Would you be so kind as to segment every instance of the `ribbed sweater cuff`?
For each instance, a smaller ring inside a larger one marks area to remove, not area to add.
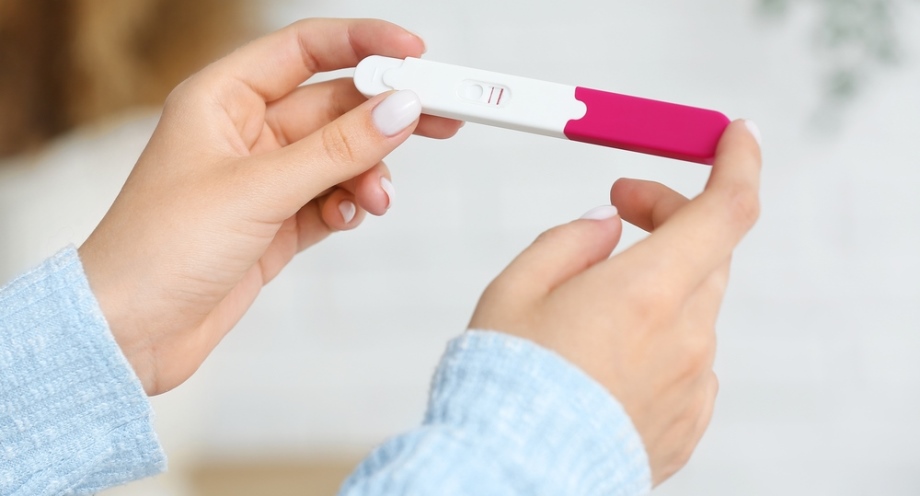
[[[142,387],[111,335],[101,311],[91,291],[76,250],[69,247],[0,290],[0,451],[0,493],[21,495],[89,493],[163,471],[166,461],[152,426],[152,411]]]
[[[499,460],[504,460],[525,476],[519,479],[528,486],[517,488],[525,494],[634,495],[650,491],[650,470],[642,441],[623,408],[606,389],[560,356],[529,341],[501,333],[473,330],[451,341],[434,378],[431,397],[425,423],[453,425],[473,434]]]

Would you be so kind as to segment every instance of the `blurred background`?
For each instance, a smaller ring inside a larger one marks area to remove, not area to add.
[[[382,17],[424,36],[433,60],[706,107],[757,121],[766,137],[762,219],[735,256],[732,284],[720,319],[718,371],[722,387],[711,428],[688,466],[655,492],[662,495],[920,495],[920,195],[920,153],[915,145],[920,127],[920,2],[912,0],[663,0],[652,2],[473,0],[462,2],[339,0],[196,1],[162,0],[0,0],[0,281],[8,280],[67,244],[82,242],[105,213],[150,135],[167,88],[240,41],[305,17]],[[170,473],[104,493],[190,496],[218,494],[332,494],[357,461],[385,438],[419,424],[429,379],[446,341],[463,331],[482,289],[535,235],[607,201],[612,181],[625,176],[657,180],[694,196],[708,177],[705,167],[470,124],[449,142],[413,138],[388,158],[398,195],[390,212],[306,252],[266,288],[254,307],[191,380],[173,392],[153,399],[159,435],[170,457]],[[643,236],[630,227],[624,247]]]

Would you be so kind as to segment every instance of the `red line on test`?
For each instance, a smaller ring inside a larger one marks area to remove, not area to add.
[[[499,105],[503,94],[504,89],[502,87],[500,90],[500,93],[496,102],[496,105]],[[494,88],[493,89],[494,91]]]
[[[489,99],[487,103],[491,103],[492,97],[494,93],[494,85],[491,89]]]

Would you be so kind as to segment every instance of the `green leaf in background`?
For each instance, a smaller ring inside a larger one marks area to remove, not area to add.
[[[839,107],[856,97],[878,70],[896,65],[902,58],[901,29],[905,28],[899,24],[899,14],[919,2],[912,0],[758,0],[760,14],[768,18],[785,19],[798,9],[813,9],[818,23],[814,27],[814,48],[822,75],[823,93],[832,106]]]

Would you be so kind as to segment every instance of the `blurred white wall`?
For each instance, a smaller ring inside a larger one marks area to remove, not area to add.
[[[267,14],[273,27],[309,16],[383,17],[416,31],[428,41],[429,59],[714,108],[759,122],[765,137],[762,222],[739,249],[720,325],[719,375],[723,386],[712,427],[689,466],[658,492],[664,495],[821,495],[920,494],[920,195],[920,154],[914,146],[920,125],[920,64],[913,60],[882,76],[853,104],[838,131],[823,133],[810,126],[820,95],[805,12],[782,27],[759,22],[749,1],[713,0],[640,2],[536,1],[399,2],[274,0]],[[176,468],[202,457],[298,456],[361,453],[388,436],[416,425],[422,415],[429,378],[446,341],[463,330],[484,285],[540,232],[608,201],[609,185],[623,175],[658,180],[691,196],[700,190],[708,172],[703,167],[470,124],[446,143],[415,138],[388,158],[397,192],[392,210],[383,218],[371,218],[358,231],[335,236],[301,256],[263,294],[246,318],[186,385],[154,401],[161,435]],[[0,276],[6,279],[69,243],[82,241],[110,203],[153,127],[149,116],[72,137],[42,155],[0,170]],[[914,58],[920,57],[920,18],[908,19]],[[641,233],[631,229],[623,244],[638,240]]]

